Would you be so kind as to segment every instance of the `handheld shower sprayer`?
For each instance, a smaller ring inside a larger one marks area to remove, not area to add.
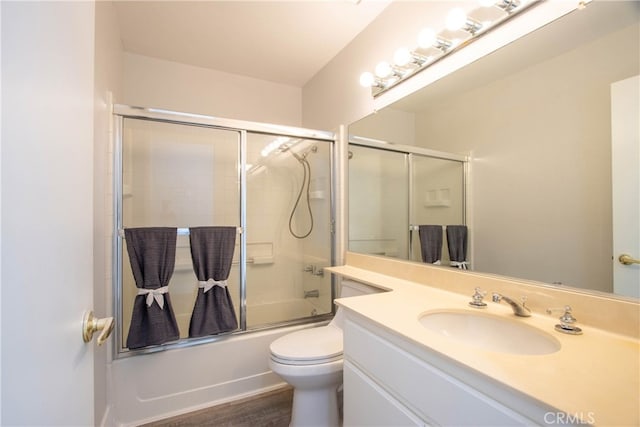
[[[282,151],[289,151],[293,156],[303,167],[303,179],[302,184],[289,218],[289,230],[292,235],[293,236],[298,239],[303,239],[309,236],[313,230],[314,226],[314,219],[310,204],[310,188],[309,188],[311,177],[311,166],[306,158],[311,153],[316,153],[318,149],[316,145],[313,145],[301,154],[299,154],[293,151],[290,146],[284,147]],[[293,218],[298,207],[303,193],[305,192],[306,187],[306,204],[310,223],[308,231],[306,233],[298,234],[293,230]]]

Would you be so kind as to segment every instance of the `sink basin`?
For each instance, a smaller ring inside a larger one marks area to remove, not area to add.
[[[557,352],[560,348],[560,342],[553,336],[528,325],[517,319],[513,320],[485,313],[476,313],[466,310],[429,311],[420,316],[419,321],[423,327],[438,334],[469,345],[497,352],[525,355],[541,355]]]

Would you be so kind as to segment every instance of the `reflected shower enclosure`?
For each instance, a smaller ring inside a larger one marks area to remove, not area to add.
[[[170,112],[154,113],[146,109],[140,118],[140,110],[118,105],[125,113],[119,115],[117,111],[114,181],[116,185],[115,266],[115,294],[118,323],[118,353],[127,353],[126,344],[134,301],[138,295],[124,239],[123,229],[145,227],[177,227],[175,266],[168,287],[168,292],[180,333],[179,346],[197,340],[189,337],[189,326],[198,288],[191,255],[189,227],[235,226],[237,233],[230,273],[226,283],[238,320],[238,329],[230,333],[319,320],[332,313],[333,288],[330,274],[324,274],[323,268],[332,265],[334,244],[331,226],[333,216],[332,175],[333,134],[318,136],[297,128],[281,128],[272,133],[268,125],[195,116],[180,116]]]
[[[418,229],[418,225],[465,225],[465,157],[357,137],[351,137],[349,147],[349,250],[354,252],[394,257],[421,262],[421,251]],[[446,233],[443,233],[442,264],[449,265],[449,258],[447,248]]]

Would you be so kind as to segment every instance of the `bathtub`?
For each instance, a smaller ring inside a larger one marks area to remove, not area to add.
[[[110,372],[109,405],[102,421],[101,426],[134,426],[197,410],[272,390],[287,384],[268,367],[270,343],[285,334],[316,325],[306,324],[228,336],[211,343],[189,347],[172,349],[145,355],[114,360],[107,368]]]
[[[105,426],[134,426],[201,409],[274,389],[286,384],[268,368],[269,344],[284,334],[315,325],[311,324],[290,326],[225,336],[211,343],[187,347],[170,349],[154,353],[114,360],[108,367],[112,380],[109,399],[110,405],[101,424]],[[254,327],[308,317],[326,312],[315,306],[322,298],[298,299],[247,305],[248,327]],[[176,316],[182,327],[188,328],[189,316],[185,314]]]

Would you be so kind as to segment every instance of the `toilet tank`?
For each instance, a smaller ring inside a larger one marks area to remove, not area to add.
[[[343,279],[341,285],[340,291],[338,293],[340,298],[344,298],[384,292],[382,289],[359,282],[353,281],[354,280]],[[343,314],[342,309],[339,305],[334,317],[330,324],[343,328]]]

